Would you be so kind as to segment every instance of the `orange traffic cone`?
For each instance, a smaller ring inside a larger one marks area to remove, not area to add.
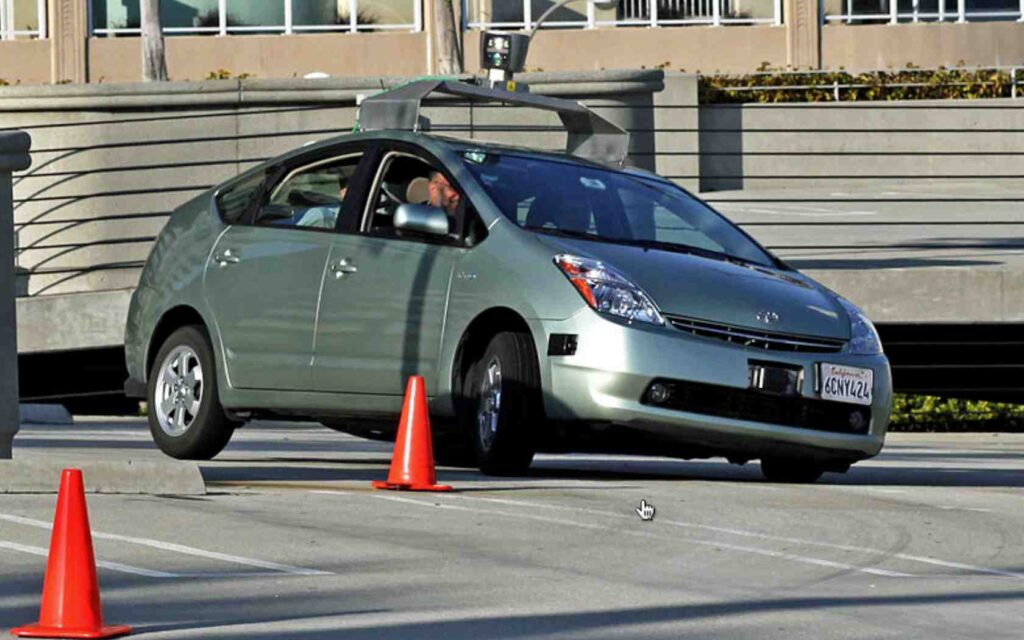
[[[450,491],[453,487],[436,484],[436,478],[432,447],[432,440],[423,377],[416,375],[409,378],[388,478],[386,482],[372,481],[372,487],[379,489],[408,490],[415,491]]]
[[[128,634],[132,629],[128,626],[103,626],[100,596],[81,471],[77,469],[64,469],[62,475],[43,589],[39,623],[11,629],[12,634],[21,637],[54,638],[107,638]]]

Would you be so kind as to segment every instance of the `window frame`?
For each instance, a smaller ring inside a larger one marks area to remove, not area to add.
[[[288,226],[267,224],[259,224],[255,222],[259,209],[269,204],[290,179],[308,170],[353,158],[358,158],[355,169],[349,181],[353,183],[360,172],[360,166],[366,159],[366,151],[352,150],[351,152],[321,158],[306,164],[296,165],[285,171],[279,173],[280,177],[275,176],[275,180],[267,188],[265,193],[261,194],[261,203],[253,209],[251,218],[249,222],[250,226],[281,229],[304,230],[333,233],[338,231],[340,221],[347,207],[346,202],[349,198],[348,193],[341,203],[334,226],[330,228],[292,225]]]
[[[424,149],[413,145],[400,143],[390,143],[382,146],[379,152],[380,157],[376,159],[373,179],[366,192],[357,233],[366,237],[382,239],[468,248],[479,245],[467,242],[466,233],[468,228],[467,219],[470,213],[470,207],[475,210],[475,205],[469,199],[467,192],[455,178],[444,163]],[[462,196],[457,217],[458,237],[435,237],[424,235],[408,236],[404,237],[392,235],[374,234],[370,226],[373,213],[372,208],[377,197],[386,167],[393,157],[407,157],[419,160],[443,174],[452,186],[458,190]]]
[[[372,166],[375,159],[376,146],[365,142],[349,142],[288,159],[266,169],[266,176],[257,197],[236,224],[253,227],[282,230],[299,230],[324,233],[351,233],[347,220],[354,212],[358,212],[365,190],[361,186],[365,181],[365,175],[368,166]],[[350,180],[355,188],[350,188],[339,212],[333,228],[262,225],[255,224],[255,220],[258,210],[267,204],[274,190],[285,182],[288,178],[305,169],[322,164],[357,156],[361,158]]]

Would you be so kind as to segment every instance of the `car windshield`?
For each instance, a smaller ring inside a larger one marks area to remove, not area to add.
[[[660,180],[586,165],[531,156],[470,150],[462,153],[463,160],[505,216],[523,228],[545,233],[727,258],[776,267],[776,261],[763,249],[718,213],[681,189]]]

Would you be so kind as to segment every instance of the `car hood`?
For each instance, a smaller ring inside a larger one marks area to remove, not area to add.
[[[599,260],[613,267],[649,294],[659,309],[664,313],[764,331],[841,339],[850,339],[850,322],[845,312],[830,292],[801,274],[767,267],[743,264],[691,254],[536,234],[537,239],[554,251]],[[777,314],[777,321],[766,323],[757,318],[764,312]]]

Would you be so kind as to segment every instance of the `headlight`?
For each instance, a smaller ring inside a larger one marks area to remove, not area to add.
[[[840,297],[838,300],[850,317],[851,327],[851,338],[849,346],[849,353],[857,355],[878,355],[883,353],[882,345],[878,334],[872,322],[865,316],[861,310],[850,302]]]
[[[662,325],[664,321],[651,299],[638,287],[613,268],[598,261],[569,255],[557,255],[554,259],[555,263],[574,286],[589,305],[597,311],[627,320]]]

